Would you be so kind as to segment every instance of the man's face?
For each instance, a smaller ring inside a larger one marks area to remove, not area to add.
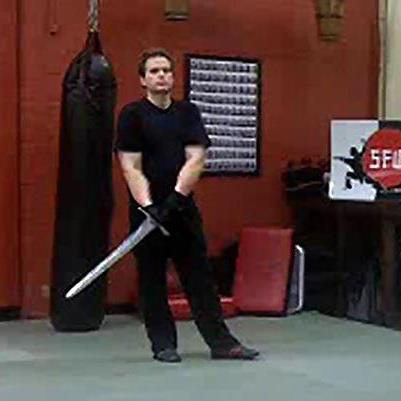
[[[141,85],[149,92],[155,94],[166,94],[171,92],[174,82],[174,78],[172,69],[170,61],[164,57],[153,57],[147,60],[145,66],[145,77],[140,77]]]

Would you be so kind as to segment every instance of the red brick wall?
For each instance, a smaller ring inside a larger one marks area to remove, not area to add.
[[[191,17],[188,22],[166,22],[163,17],[163,0],[121,0],[103,2],[101,28],[104,47],[113,62],[119,83],[119,106],[141,94],[135,71],[137,55],[145,46],[166,46],[178,60],[176,96],[183,94],[183,54],[196,53],[259,58],[263,62],[262,127],[262,176],[255,178],[208,178],[203,180],[197,192],[204,216],[211,254],[218,254],[222,247],[236,239],[243,225],[289,224],[290,216],[280,182],[280,173],[287,160],[307,156],[315,157],[328,156],[329,147],[329,122],[331,118],[367,118],[376,116],[377,58],[376,0],[355,0],[347,3],[345,38],[341,43],[326,43],[318,41],[312,0],[251,0],[237,2],[234,8],[232,0],[207,0],[192,2]],[[52,0],[22,0],[21,21],[21,192],[23,299],[22,306],[26,315],[39,316],[46,314],[48,303],[47,293],[52,242],[57,165],[59,102],[62,77],[71,58],[83,45],[86,28],[86,2],[75,0],[60,2],[58,11],[51,8]],[[109,298],[112,303],[128,302],[134,295],[132,261],[128,256],[110,275],[111,284]],[[112,242],[117,243],[126,233],[126,195],[120,172],[116,165],[115,172],[116,206]],[[55,23],[60,25],[58,32],[51,36],[50,29]]]
[[[0,220],[1,224],[0,235],[0,307],[13,307],[20,305],[18,231],[19,219],[18,194],[18,141],[17,100],[18,96],[17,77],[17,11],[16,0],[0,0],[0,30],[1,34],[0,47],[0,147],[1,151],[0,164]]]

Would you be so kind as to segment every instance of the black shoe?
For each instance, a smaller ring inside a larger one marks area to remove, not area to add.
[[[181,362],[181,358],[180,356],[175,349],[169,349],[171,348],[160,351],[154,355],[154,359],[163,362],[172,363],[176,363]]]
[[[258,350],[248,348],[240,344],[230,347],[232,348],[212,349],[211,354],[211,359],[230,359],[249,360],[253,360],[257,358],[260,354]]]

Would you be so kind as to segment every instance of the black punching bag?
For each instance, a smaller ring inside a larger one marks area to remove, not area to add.
[[[107,277],[103,275],[81,293],[70,299],[65,298],[66,291],[79,280],[107,255],[113,202],[112,189],[112,149],[116,92],[116,82],[111,65],[102,52],[98,32],[90,32],[85,47],[71,63],[64,78],[63,85],[56,214],[52,266],[50,318],[53,326],[57,331],[88,331],[98,329],[104,319],[105,309]]]

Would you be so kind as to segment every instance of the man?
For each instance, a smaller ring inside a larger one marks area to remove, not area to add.
[[[181,283],[188,298],[196,325],[211,351],[211,358],[253,359],[258,355],[257,351],[244,347],[230,333],[223,320],[220,303],[207,257],[207,253],[201,218],[193,197],[193,190],[201,175],[205,158],[205,150],[210,144],[196,106],[186,101],[175,101],[171,96],[174,80],[174,62],[169,54],[160,48],[143,53],[138,68],[140,82],[146,93],[145,97],[124,107],[119,117],[116,147],[123,173],[129,189],[130,199],[130,220],[132,229],[136,229],[143,219],[137,207],[142,206],[169,231],[170,237],[163,236],[160,230],[152,231],[134,250],[138,267],[140,304],[146,329],[155,359],[164,362],[180,362],[181,358],[177,351],[177,337],[175,324],[169,306],[166,279],[167,258],[171,258],[175,264]]]

